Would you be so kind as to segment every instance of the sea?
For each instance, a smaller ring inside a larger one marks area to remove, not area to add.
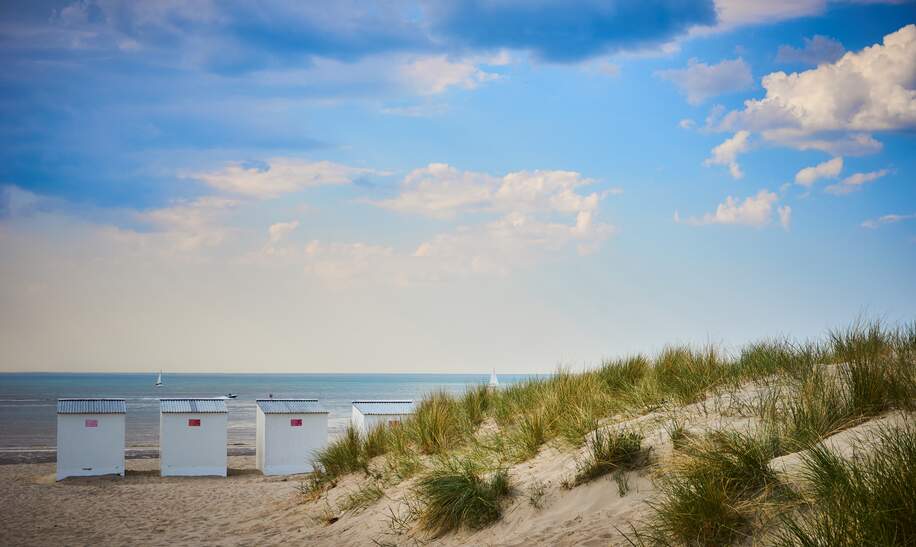
[[[159,398],[218,397],[236,393],[237,398],[227,400],[229,454],[253,454],[255,439],[255,400],[261,398],[317,398],[329,412],[329,434],[332,438],[345,430],[351,414],[351,401],[363,399],[417,399],[436,390],[459,395],[472,386],[489,382],[488,374],[163,374],[163,385],[155,388],[156,374],[125,373],[0,373],[0,464],[42,461],[53,461],[56,442],[56,399],[61,398],[125,398],[127,403],[126,439],[128,457],[155,457],[158,452]],[[499,375],[502,386],[533,377],[528,375]]]

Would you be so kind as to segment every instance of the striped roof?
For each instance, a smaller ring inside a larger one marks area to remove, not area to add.
[[[410,400],[362,400],[362,401],[352,401],[353,406],[363,415],[384,415],[413,414],[415,410],[414,402]]]
[[[79,398],[81,399],[58,399],[57,404],[57,414],[126,414],[127,410],[125,399],[105,399],[101,398],[91,399]]]
[[[227,408],[224,399],[160,399],[160,409],[161,413],[227,413]]]
[[[326,414],[329,412],[321,407],[317,399],[258,399],[256,402],[259,408],[266,414]]]

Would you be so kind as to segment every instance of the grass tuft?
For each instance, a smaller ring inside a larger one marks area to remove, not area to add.
[[[546,441],[548,437],[548,425],[543,414],[535,411],[526,413],[519,422],[515,430],[509,437],[509,441],[513,449],[513,455],[516,462],[524,461],[536,455],[540,448]]]
[[[438,537],[445,533],[464,527],[479,529],[501,518],[501,500],[511,492],[507,469],[498,469],[487,476],[477,462],[469,458],[446,457],[441,460],[438,466],[419,479],[417,486],[417,493],[423,506],[418,517],[420,526],[434,537]]]
[[[443,392],[436,392],[421,401],[417,408],[416,412],[407,425],[413,440],[422,452],[428,454],[441,454],[447,451],[458,447],[465,442],[472,431],[472,425],[465,412],[463,406],[450,395]]]
[[[646,524],[648,535],[662,542],[707,545],[726,545],[748,535],[751,518],[773,494],[782,491],[780,483],[767,463],[780,449],[779,438],[767,432],[756,433],[715,432],[705,437],[690,441],[683,449],[683,455],[674,463],[674,473],[667,476],[661,483],[662,498],[652,504],[654,515]]]
[[[713,346],[709,346],[700,350],[696,350],[686,347],[669,347],[663,350],[656,361],[654,371],[657,382],[662,391],[670,396],[680,404],[687,404],[696,402],[702,398],[708,390],[724,380],[728,373],[728,369],[723,358]]]
[[[783,545],[817,546],[897,545],[916,545],[916,427],[911,424],[902,428],[890,428],[882,430],[875,445],[867,455],[859,455],[848,461],[821,445],[812,448],[805,457],[806,480],[810,485],[809,510],[800,516],[788,518],[780,540]]]
[[[587,443],[587,451],[585,457],[577,462],[577,471],[571,486],[576,486],[590,481],[614,471],[625,471],[642,467],[647,461],[648,450],[642,448],[643,434],[630,430],[608,431],[599,427]]]
[[[329,478],[335,478],[349,473],[366,469],[367,465],[361,438],[357,429],[350,425],[342,435],[317,452],[315,460],[315,469],[320,469],[321,474]]]

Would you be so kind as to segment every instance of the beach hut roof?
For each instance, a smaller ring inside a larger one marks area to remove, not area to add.
[[[326,414],[329,412],[321,407],[317,399],[259,399],[255,402],[264,414]]]
[[[57,414],[126,414],[127,409],[125,399],[95,398],[69,398],[67,399],[58,399],[57,404]]]
[[[199,398],[197,399],[160,399],[160,411],[163,413],[227,413],[227,408],[224,399]]]
[[[413,414],[415,411],[415,406],[413,400],[362,400],[362,401],[352,401],[353,406],[363,415],[384,415]]]

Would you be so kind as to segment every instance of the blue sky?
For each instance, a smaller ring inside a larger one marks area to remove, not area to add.
[[[104,1],[3,3],[0,19],[0,370],[343,371],[548,371],[559,365],[582,367],[619,354],[656,351],[667,343],[721,344],[725,349],[766,336],[814,337],[865,314],[893,321],[913,320],[916,270],[916,4],[909,2],[787,2],[443,1],[367,3]]]

